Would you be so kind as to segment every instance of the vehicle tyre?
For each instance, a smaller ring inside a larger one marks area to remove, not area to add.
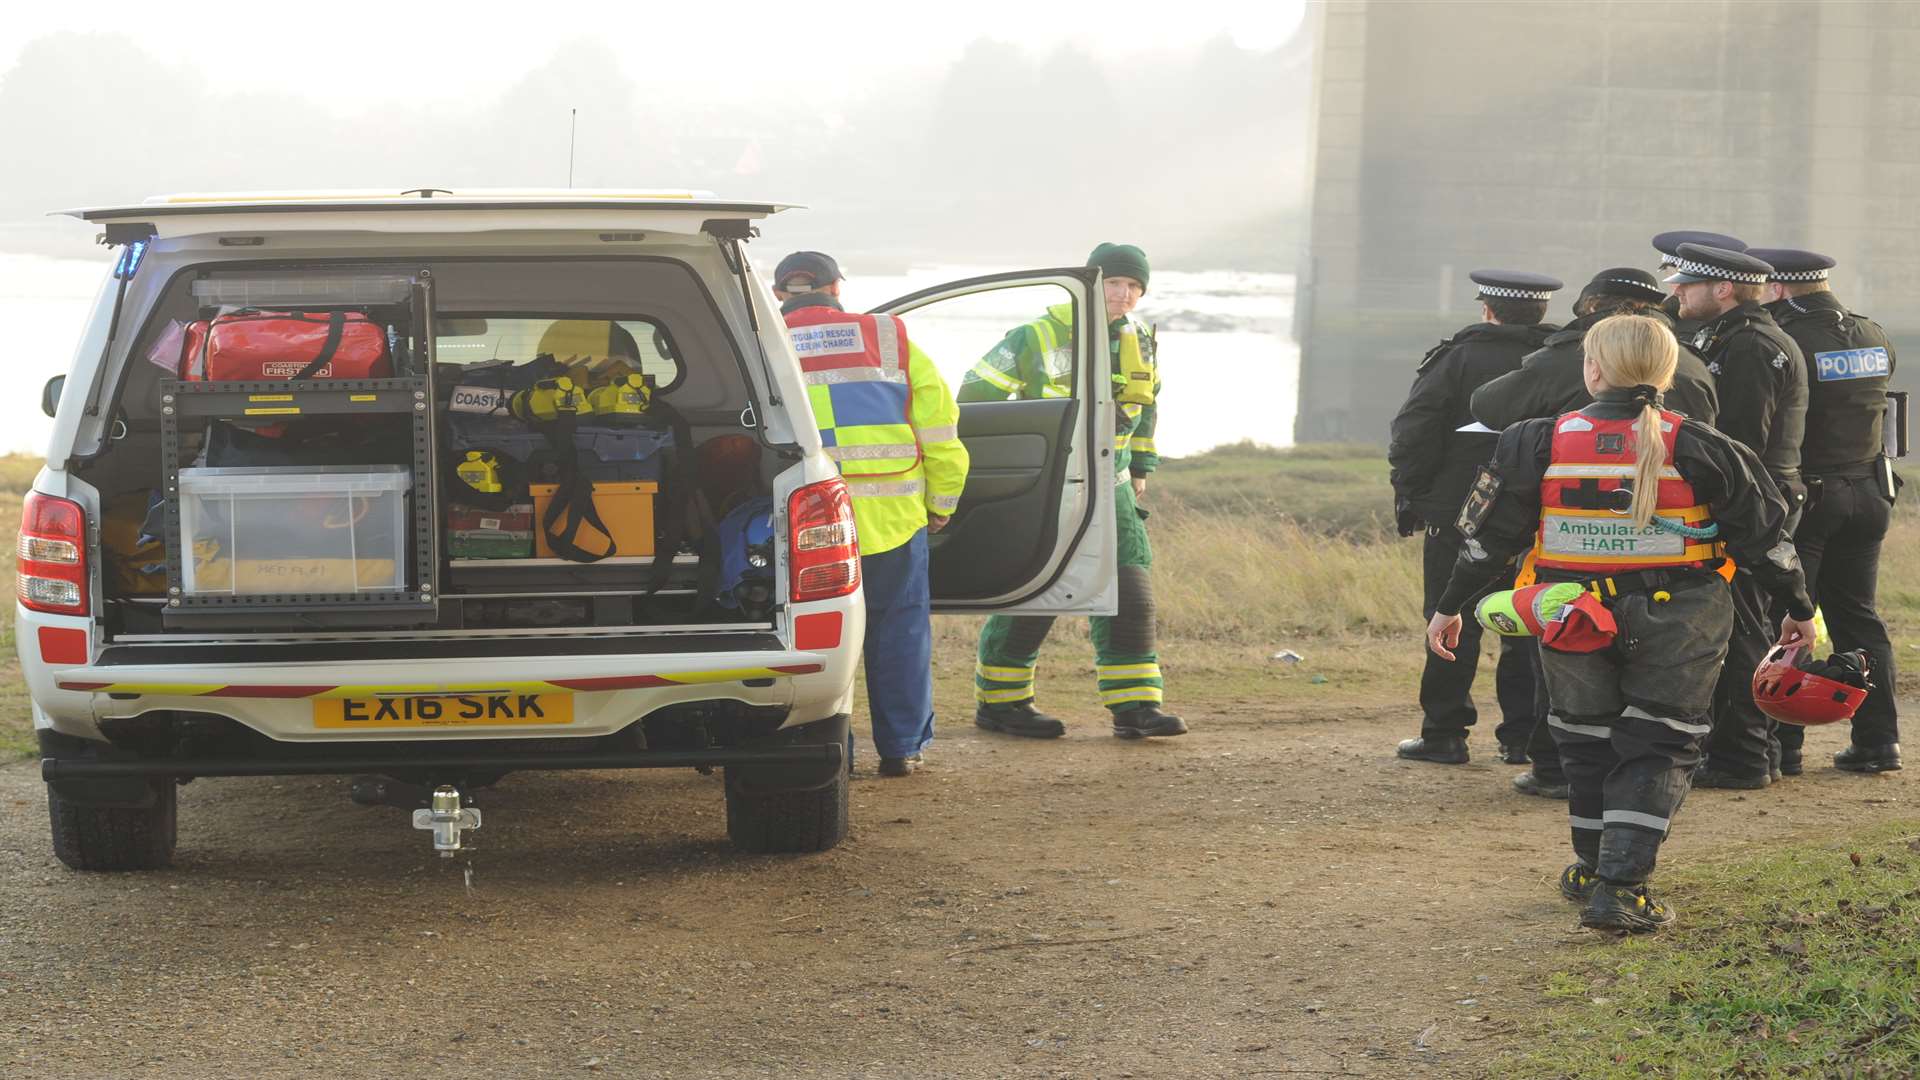
[[[830,783],[813,790],[794,791],[748,792],[735,783],[727,783],[727,820],[730,839],[739,851],[754,853],[792,853],[825,851],[834,847],[846,836],[849,825],[849,781],[847,769],[836,769]]]
[[[80,804],[61,797],[50,783],[48,797],[53,852],[60,861],[72,869],[84,871],[124,871],[162,869],[170,865],[175,848],[177,832],[177,787],[171,778],[148,781],[153,797],[149,806]]]

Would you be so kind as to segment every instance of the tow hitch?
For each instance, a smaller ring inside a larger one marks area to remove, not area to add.
[[[413,825],[415,829],[432,831],[434,849],[444,858],[451,858],[455,852],[462,850],[462,832],[480,829],[482,821],[481,811],[473,807],[461,807],[462,795],[453,785],[440,785],[432,792],[430,809],[418,809],[413,812]]]

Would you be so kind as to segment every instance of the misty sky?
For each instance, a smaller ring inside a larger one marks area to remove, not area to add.
[[[1179,0],[1173,3],[980,0],[920,6],[864,0],[775,4],[764,0],[628,4],[548,2],[470,9],[441,4],[399,4],[344,0],[320,4],[256,3],[192,8],[187,15],[159,17],[152,3],[93,0],[85,4],[16,5],[0,23],[0,73],[11,67],[26,41],[57,31],[131,33],[152,54],[195,69],[211,90],[295,95],[354,109],[397,97],[415,104],[458,103],[492,95],[565,42],[589,37],[615,46],[627,76],[652,87],[676,81],[714,102],[738,101],[794,85],[795,56],[806,56],[806,77],[796,86],[814,98],[843,99],[892,74],[947,65],[975,38],[989,37],[1041,47],[1068,41],[1102,58],[1189,46],[1226,34],[1243,49],[1266,50],[1282,44],[1300,23],[1304,0]]]

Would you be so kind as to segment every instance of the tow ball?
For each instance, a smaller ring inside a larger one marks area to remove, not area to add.
[[[482,822],[481,810],[473,807],[461,807],[462,795],[453,785],[441,785],[435,788],[431,796],[430,809],[418,809],[413,812],[412,822],[415,829],[432,831],[434,849],[444,858],[451,858],[455,852],[462,850],[462,832],[480,829]]]

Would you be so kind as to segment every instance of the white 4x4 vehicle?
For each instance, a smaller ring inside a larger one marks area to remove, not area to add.
[[[731,839],[747,852],[826,850],[847,831],[850,709],[864,626],[851,516],[775,303],[744,254],[755,221],[785,208],[687,193],[429,191],[167,198],[77,212],[119,250],[68,374],[49,381],[43,403],[56,425],[19,534],[17,642],[43,758],[55,854],[78,870],[162,867],[174,853],[177,784],[199,777],[301,774],[353,775],[355,799],[402,806],[447,854],[481,821],[465,794],[519,770],[722,766]],[[953,522],[932,540],[931,577],[936,611],[1112,612],[1112,407],[1098,272],[1067,268],[972,278],[889,303],[954,380],[1006,332],[1050,305],[1074,304],[1073,397],[964,405],[961,426],[973,468]],[[471,371],[510,372],[529,362],[556,322],[609,324],[677,418],[650,503],[666,551],[589,560],[455,550],[452,392]],[[211,317],[291,310],[325,322],[344,310],[385,328],[393,363],[380,377],[208,381],[177,368]],[[746,435],[761,449],[752,479],[772,500],[762,603],[714,605],[712,544],[676,542],[712,528],[665,520],[700,499],[694,449],[721,435]],[[260,423],[310,424],[329,435],[304,443]],[[325,560],[299,549],[311,537],[345,547]]]

